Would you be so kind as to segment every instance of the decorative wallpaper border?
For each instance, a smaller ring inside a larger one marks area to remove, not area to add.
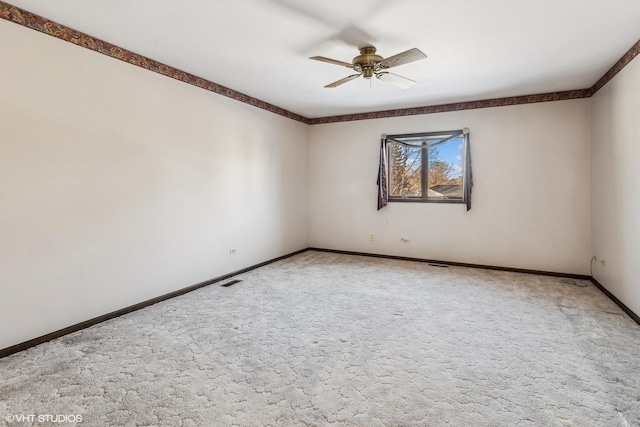
[[[395,117],[428,114],[458,111],[473,109],[496,107],[565,100],[591,97],[589,88],[578,90],[532,95],[518,96],[486,100],[472,101],[448,104],[390,110],[366,113],[361,113],[311,119],[311,125],[350,121]]]
[[[640,54],[640,40],[633,45],[629,51],[590,88],[577,90],[510,97],[428,106],[316,118],[310,119],[226,87],[119,47],[52,21],[4,2],[0,0],[0,18],[131,64],[198,87],[242,102],[267,111],[310,125],[361,120],[417,115],[526,104],[584,98],[591,97],[637,56]]]
[[[600,78],[590,89],[591,95],[594,94],[608,82],[627,65],[637,56],[640,54],[640,40],[638,40],[622,57],[619,61]]]
[[[281,108],[258,99],[183,71],[119,47],[52,21],[4,2],[0,0],[0,18],[26,27],[74,44],[151,71],[245,103],[259,108],[306,124],[310,124],[310,119]]]

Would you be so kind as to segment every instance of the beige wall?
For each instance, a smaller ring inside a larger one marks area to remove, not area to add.
[[[640,168],[638,162],[640,158],[640,58],[636,58],[592,97],[592,151],[591,202],[593,253],[599,258],[593,265],[593,276],[634,312],[640,315]],[[600,259],[605,259],[605,266],[601,264]]]
[[[78,47],[0,19],[0,77],[3,83],[0,105],[0,343],[1,349],[88,319],[187,286],[307,247],[307,160],[308,126]],[[237,249],[237,255],[228,255],[231,248]]]
[[[583,274],[589,274],[590,242],[589,186],[590,99],[574,100],[462,111],[457,112],[318,125],[311,127],[309,153],[310,245],[318,247],[489,265]],[[474,178],[473,207],[468,213],[463,205],[411,203],[391,203],[384,209],[376,211],[377,189],[376,184],[379,138],[382,133],[391,134],[460,129],[469,126]],[[376,241],[369,241],[369,233],[375,233]],[[401,238],[410,239],[408,243],[401,242]]]

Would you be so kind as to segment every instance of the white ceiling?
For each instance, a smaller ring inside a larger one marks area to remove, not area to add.
[[[587,88],[591,86],[640,38],[640,0],[311,0],[60,0],[8,0],[11,4],[119,46],[309,118]],[[374,44],[384,58],[416,46],[428,55],[428,59],[392,69],[396,73],[418,81],[414,87],[403,90],[376,80],[368,81],[361,78],[334,89],[324,89],[324,85],[351,74],[352,70],[334,65],[308,60],[309,56],[320,55],[349,62],[358,54],[357,47],[348,44]]]

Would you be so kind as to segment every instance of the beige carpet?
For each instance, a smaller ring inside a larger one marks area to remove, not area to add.
[[[426,264],[310,251],[241,275],[242,282],[227,288],[213,285],[0,360],[0,413],[6,425],[71,425],[75,423],[7,423],[5,415],[24,414],[82,415],[82,426],[233,426],[636,426],[640,425],[640,327],[590,283],[578,281],[576,287],[557,278],[456,267],[438,268]]]

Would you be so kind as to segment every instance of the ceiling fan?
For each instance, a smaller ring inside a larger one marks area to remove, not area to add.
[[[387,69],[424,59],[426,55],[418,49],[414,48],[387,58],[386,59],[381,56],[376,54],[377,49],[372,46],[366,46],[359,49],[361,54],[357,56],[349,63],[320,56],[311,57],[310,59],[347,67],[354,70],[359,74],[353,74],[323,87],[328,88],[334,88],[361,76],[366,79],[370,79],[375,75],[376,78],[401,88],[405,89],[416,83],[415,81],[386,71]]]

